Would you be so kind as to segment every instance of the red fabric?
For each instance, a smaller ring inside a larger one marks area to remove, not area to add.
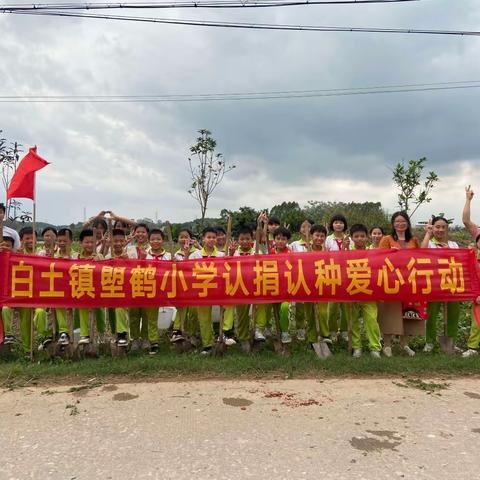
[[[47,166],[49,163],[36,154],[36,146],[29,149],[28,154],[21,160],[17,169],[11,181],[7,191],[7,200],[13,198],[26,198],[34,200],[35,172]]]
[[[472,301],[480,295],[480,283],[475,253],[467,249],[422,249],[388,250],[375,249],[334,252],[312,252],[195,259],[178,262],[129,259],[105,260],[101,261],[58,259],[5,252],[0,253],[0,305],[20,307],[125,307],[188,306],[291,302],[354,302],[377,301],[415,302],[436,301]]]

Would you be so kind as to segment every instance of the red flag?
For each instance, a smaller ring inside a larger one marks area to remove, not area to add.
[[[21,161],[11,181],[7,191],[7,200],[13,198],[26,198],[34,200],[34,194],[35,172],[47,166],[49,163],[36,154],[37,146],[30,148],[28,153]]]

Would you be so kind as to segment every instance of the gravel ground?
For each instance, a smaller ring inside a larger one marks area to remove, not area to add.
[[[99,385],[92,381],[87,388],[74,388],[66,386],[30,387],[0,392],[0,443],[3,462],[0,479],[177,479],[346,479],[480,479],[480,382],[475,377],[455,380],[433,381],[440,386],[433,392],[424,391],[426,386],[396,379],[364,379],[257,381],[205,381],[113,384]]]

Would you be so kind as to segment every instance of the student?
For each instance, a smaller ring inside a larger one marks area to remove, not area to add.
[[[44,228],[41,234],[44,243],[42,247],[38,250],[37,255],[40,256],[54,257],[56,253],[57,249],[57,234],[58,236],[57,230],[53,227],[48,227]]]
[[[80,251],[78,259],[83,260],[90,260],[95,261],[103,259],[103,256],[99,253],[97,251],[96,239],[94,239],[94,233],[92,229],[83,229],[80,233],[79,239],[80,243]],[[80,345],[85,345],[90,343],[89,318],[89,308],[78,308],[80,324],[80,339],[78,343]],[[102,334],[105,332],[105,325],[104,310],[100,308],[95,308],[94,312],[96,319],[98,332]]]
[[[57,241],[57,248],[55,254],[55,258],[66,259],[78,259],[78,253],[72,251],[71,247],[73,238],[73,232],[68,228],[61,228],[58,230]],[[60,308],[55,308],[55,315],[58,326],[59,337],[58,338],[57,344],[64,347],[70,343],[70,330],[67,319],[66,313],[66,309]]]
[[[55,255],[56,258],[61,258],[74,259],[78,258],[78,253],[72,251],[73,233],[71,229],[67,228],[61,228],[58,230],[57,241],[57,247]]]
[[[116,334],[116,342],[119,347],[128,347],[128,309],[123,307],[116,307],[107,309],[109,317],[111,331]],[[126,251],[126,240],[125,231],[120,228],[113,228],[112,230],[111,247],[105,258],[115,260],[124,259],[128,258]]]
[[[348,226],[347,220],[345,216],[341,214],[336,214],[331,217],[329,224],[329,230],[330,234],[327,237],[325,243],[325,250],[330,251],[339,251],[343,250],[346,244],[349,243],[347,232]],[[330,338],[334,341],[338,338],[338,333],[340,330],[342,338],[346,341],[348,340],[347,311],[346,303],[328,302],[328,320],[330,331]]]
[[[13,229],[4,225],[3,226],[3,235],[7,236],[13,239],[14,241],[13,250],[11,251],[17,251],[20,247],[20,239],[19,235],[16,230]],[[5,217],[6,211],[5,205],[2,203],[0,203],[0,222],[5,221]]]
[[[146,252],[149,246],[148,242],[149,234],[149,227],[143,223],[138,223],[134,228],[134,244],[127,247],[127,253],[129,258],[140,259],[146,259]]]
[[[383,335],[384,343],[383,354],[388,357],[392,357],[392,351],[391,347],[393,335],[400,335],[400,344],[404,351],[409,356],[414,356],[415,352],[408,346],[408,339],[409,335],[423,335],[423,323],[419,320],[411,320],[395,319],[395,324],[388,325],[383,321],[382,317],[379,317],[381,330]],[[392,234],[383,237],[379,244],[379,248],[396,249],[396,250],[405,249],[420,248],[419,240],[412,234],[410,219],[406,212],[400,211],[394,213],[391,218]],[[385,330],[392,330],[388,332]]]
[[[475,241],[477,253],[477,259],[480,259],[480,227],[471,221],[471,216],[470,212],[471,208],[471,202],[474,196],[474,192],[469,185],[465,189],[466,199],[462,215],[462,221],[472,237],[475,238]],[[478,353],[480,346],[480,327],[477,323],[474,317],[473,310],[472,311],[472,317],[469,337],[467,343],[468,349],[461,355],[465,358],[478,355]],[[480,297],[476,299],[479,304]]]
[[[212,306],[199,306],[197,309],[198,320],[203,348],[201,352],[202,355],[208,355],[212,352],[212,348],[214,343],[214,338],[212,318]],[[223,257],[224,253],[218,250],[216,243],[217,237],[216,228],[208,227],[202,231],[202,241],[203,247],[190,255],[188,259],[205,259],[210,258]]]
[[[316,343],[318,339],[318,333],[321,335],[326,343],[332,343],[329,337],[328,318],[328,302],[319,302],[315,304],[311,303],[304,304],[312,311],[307,317],[307,339],[310,344]],[[327,235],[327,229],[322,225],[313,224],[310,230],[311,246],[311,251],[316,252],[325,250],[325,242]],[[320,332],[317,331],[314,313],[314,308],[316,307],[319,320]]]
[[[371,243],[368,248],[371,249],[375,249],[379,248],[380,243],[385,234],[383,228],[378,226],[375,226],[370,229],[369,235],[370,234]]]
[[[20,317],[20,331],[24,353],[30,354],[31,334],[31,327],[32,315],[34,324],[42,337],[47,336],[42,343],[42,347],[46,347],[50,343],[52,339],[48,337],[46,330],[46,311],[42,308],[34,308],[32,313],[32,308],[18,308]],[[31,227],[23,227],[19,233],[21,244],[19,252],[26,255],[35,255],[36,234]]]
[[[224,228],[220,226],[214,228],[216,229],[217,237],[216,245],[219,251],[226,253],[227,248],[226,243],[226,232]]]
[[[156,228],[149,231],[149,246],[147,249],[146,259],[153,261],[171,261],[171,253],[166,251],[164,247],[164,233],[159,229]],[[159,350],[158,316],[158,307],[145,308],[145,310],[148,328],[148,339],[150,343],[150,355],[156,355]]]
[[[254,239],[254,231],[248,226],[241,226],[238,231],[237,241],[232,241],[229,247],[229,255],[231,256],[243,258],[255,254]],[[251,306],[247,304],[234,306],[233,308],[237,315],[237,333],[238,339],[242,342],[249,340],[250,324],[250,316],[249,314]],[[227,337],[232,337],[233,323],[233,312],[232,310],[231,320],[229,317],[226,323],[224,320],[224,328],[227,334]],[[255,335],[255,340],[264,342],[265,338],[261,329],[256,326]],[[256,320],[258,318],[258,313],[256,313]],[[256,308],[256,312],[258,311],[258,305]]]
[[[273,216],[271,217],[267,217],[267,238],[265,239],[265,243],[266,243],[268,248],[266,252],[270,252],[273,249],[274,245],[274,233],[276,229],[280,227],[280,219],[277,217]]]
[[[309,303],[295,302],[295,309],[296,335],[299,341],[305,341],[306,337],[305,334],[306,326],[315,322],[311,317],[313,316],[313,304]],[[310,228],[314,225],[314,220],[306,219],[301,223],[300,230],[301,239],[290,243],[289,247],[292,252],[308,252],[312,246],[307,244],[307,237],[309,237]]]
[[[193,335],[195,332],[195,325],[197,322],[197,312],[195,307],[177,307],[172,332],[170,338],[170,342],[175,343],[185,340],[184,335]],[[193,235],[190,230],[184,228],[179,231],[177,241],[181,248],[178,249],[175,253],[175,260],[178,261],[188,260],[189,256],[201,248],[197,241],[193,239]],[[184,327],[185,331],[182,331],[182,324]]]
[[[291,237],[290,230],[284,227],[278,227],[273,233],[273,240],[274,244],[269,253],[273,255],[285,253],[289,253],[288,243]],[[292,340],[289,331],[289,318],[288,316],[289,306],[288,302],[284,302],[280,303],[276,303],[272,304],[272,308],[278,308],[278,312],[280,319],[280,334],[282,343],[291,343]]]
[[[423,351],[427,353],[432,352],[437,338],[437,322],[439,313],[441,308],[447,308],[447,330],[448,336],[456,340],[458,332],[458,325],[460,313],[460,302],[428,302],[428,315],[426,323],[426,343]],[[428,223],[425,235],[421,245],[422,248],[450,248],[459,249],[458,243],[448,240],[448,222],[444,217],[434,216]]]
[[[362,301],[364,302],[352,302],[348,307],[351,313],[352,329],[352,337],[353,357],[358,358],[362,355],[360,316],[362,317],[370,351],[372,358],[380,358],[381,345],[380,340],[380,330],[377,319],[378,315],[377,302]],[[352,250],[365,250],[368,239],[368,232],[367,227],[361,224],[354,224],[350,229],[350,235],[352,242]]]
[[[130,328],[130,332],[132,339],[132,351],[140,349],[149,350],[152,348],[148,340],[148,322],[147,313],[145,308],[129,308]],[[134,244],[127,246],[127,254],[129,258],[138,259],[145,259],[147,255],[149,228],[145,223],[139,223],[134,228]]]
[[[4,305],[1,309],[1,317],[3,321],[4,333],[4,344],[9,345],[14,344],[16,340],[14,335],[13,320],[13,309]],[[15,240],[11,237],[7,236],[3,236],[3,242],[0,243],[0,252],[10,252],[14,250]]]

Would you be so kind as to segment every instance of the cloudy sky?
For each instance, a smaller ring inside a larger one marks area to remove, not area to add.
[[[210,129],[227,161],[237,166],[211,200],[208,216],[216,216],[222,208],[235,209],[244,205],[265,209],[283,201],[380,201],[391,212],[395,210],[396,196],[389,169],[399,161],[427,156],[429,165],[441,178],[430,205],[415,217],[420,221],[430,213],[445,212],[459,223],[464,197],[464,186],[470,184],[480,192],[480,118],[479,111],[480,89],[319,98],[191,103],[0,103],[0,128],[6,138],[28,145],[38,144],[39,153],[52,164],[38,175],[38,219],[59,224],[82,220],[85,206],[88,217],[104,208],[132,218],[146,217],[184,221],[198,216],[199,208],[187,193],[189,182],[187,158],[199,128]],[[1,95],[137,95],[283,91],[480,80],[480,37],[260,31],[204,28],[96,20],[0,15]],[[474,30],[480,23],[480,2],[473,0],[423,0],[419,2],[377,5],[317,6],[231,11],[191,10],[130,13],[136,15],[217,20],[349,26],[431,28]],[[480,223],[480,197],[472,211]]]

